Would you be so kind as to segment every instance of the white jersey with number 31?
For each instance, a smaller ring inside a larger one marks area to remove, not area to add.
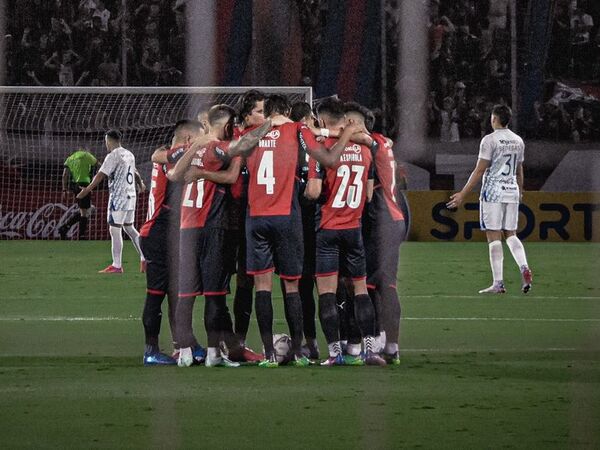
[[[136,202],[135,171],[136,173],[135,159],[134,155],[128,150],[122,147],[118,147],[109,153],[106,157],[99,171],[104,173],[108,177],[109,195],[109,210],[114,211],[119,211],[134,210]]]
[[[519,187],[517,183],[517,170],[518,164],[524,161],[524,142],[517,134],[506,128],[496,130],[482,139],[478,158],[490,161],[490,165],[483,176],[480,201],[508,203],[519,203],[520,199]]]

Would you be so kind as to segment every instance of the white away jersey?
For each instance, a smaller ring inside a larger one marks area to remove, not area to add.
[[[134,155],[128,150],[122,147],[118,147],[108,154],[99,170],[108,176],[109,194],[109,210],[113,211],[134,210],[136,202],[135,174],[136,168]]]
[[[480,201],[510,203],[520,203],[520,194],[517,182],[517,166],[524,161],[524,144],[522,139],[508,128],[496,130],[482,139],[478,158],[488,160],[490,164],[483,176]]]

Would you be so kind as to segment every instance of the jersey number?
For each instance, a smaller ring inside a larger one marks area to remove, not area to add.
[[[132,172],[131,171],[131,166],[128,166],[128,171],[126,176],[126,180],[128,184],[132,185],[134,181],[134,177]]]
[[[203,203],[204,189],[204,179],[201,179],[196,182],[197,190],[197,196],[194,205],[194,200],[191,198],[193,183],[189,183],[187,186],[182,204],[185,207],[198,208],[202,208]]]
[[[510,155],[505,155],[506,159],[505,166],[504,164],[503,170],[500,174],[504,176],[512,175],[512,176],[516,175],[517,163],[517,154],[514,154]]]
[[[273,151],[268,150],[263,153],[259,166],[257,176],[257,185],[264,185],[266,189],[266,194],[271,195],[274,193],[274,189],[275,181],[273,165]]]
[[[337,169],[337,176],[342,178],[341,182],[332,204],[332,208],[342,208],[347,205],[350,209],[355,209],[360,206],[363,187],[363,182],[362,178],[365,168],[362,166],[354,165],[350,167],[343,165]],[[352,173],[356,174],[351,185],[348,184]]]

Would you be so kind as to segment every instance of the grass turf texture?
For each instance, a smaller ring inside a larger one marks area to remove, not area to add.
[[[282,368],[270,370],[256,368],[220,369],[141,366],[143,332],[140,319],[145,282],[130,244],[125,243],[125,275],[97,275],[109,261],[109,242],[44,242],[0,242],[0,419],[3,448],[91,448],[124,447],[133,448],[248,447],[297,448],[306,447],[339,448],[441,447],[450,448],[597,448],[600,444],[600,290],[597,274],[600,246],[592,244],[526,244],[534,276],[534,289],[526,296],[520,294],[520,276],[505,247],[505,278],[508,294],[501,296],[477,296],[476,291],[491,284],[485,243],[407,243],[402,247],[399,281],[404,317],[401,336],[402,366],[384,368]],[[276,331],[286,332],[279,289],[274,296]],[[204,341],[200,299],[196,308],[196,335]],[[256,323],[252,318],[249,342],[256,349],[260,349]],[[164,314],[162,344],[169,349],[168,323]],[[320,334],[321,350],[325,355],[324,339]]]

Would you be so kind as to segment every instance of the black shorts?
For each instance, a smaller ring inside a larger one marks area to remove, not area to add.
[[[247,216],[246,225],[247,274],[256,275],[272,271],[276,268],[281,278],[291,280],[301,278],[303,262],[303,247],[302,222],[299,214],[293,213],[288,216],[265,216],[255,217]]]
[[[180,230],[179,282],[179,297],[189,297],[201,295],[224,295],[229,293],[230,274],[228,270],[227,255],[225,249],[225,230],[218,228],[192,228]]]
[[[177,292],[177,277],[179,237],[179,229],[171,224],[169,224],[168,215],[166,214],[158,217],[150,229],[148,236],[140,237],[140,242],[143,253],[146,259],[146,280],[147,292],[160,295],[167,293],[170,286],[172,291]]]
[[[81,199],[76,199],[77,204],[80,209],[89,209],[91,206],[91,192],[88,195]],[[89,183],[71,183],[71,190],[75,196],[82,190],[80,189],[87,187]]]
[[[399,259],[399,252],[400,246],[404,239],[406,232],[405,221],[382,220],[370,223],[363,228],[364,240],[366,253],[367,275],[367,283],[370,288],[383,287],[396,287],[397,274]]]
[[[335,275],[341,272],[343,275],[351,277],[354,281],[366,278],[366,272],[365,253],[362,236],[360,228],[337,230],[321,229],[316,232],[316,277],[322,277]]]

